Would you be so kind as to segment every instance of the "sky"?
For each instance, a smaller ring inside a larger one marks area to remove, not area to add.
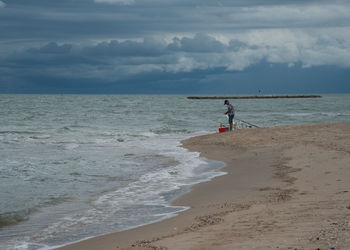
[[[101,94],[251,94],[312,93],[350,93],[350,1],[345,0],[214,0],[31,0],[0,0],[0,93],[68,93]]]

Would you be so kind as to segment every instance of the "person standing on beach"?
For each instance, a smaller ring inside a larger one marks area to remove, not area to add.
[[[225,114],[228,115],[228,119],[230,127],[230,131],[232,131],[233,124],[233,120],[235,113],[233,105],[231,104],[230,103],[228,100],[225,100],[224,105],[227,105],[228,110],[227,111]]]

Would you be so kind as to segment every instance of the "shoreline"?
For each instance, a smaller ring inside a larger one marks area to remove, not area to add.
[[[69,246],[81,243],[82,242],[107,235],[133,230],[140,227],[146,227],[152,224],[159,223],[166,220],[173,218],[186,211],[187,210],[191,209],[191,207],[179,204],[175,204],[178,199],[182,196],[190,192],[191,192],[193,186],[206,182],[208,182],[215,178],[228,174],[222,171],[226,164],[223,162],[208,159],[201,157],[207,164],[211,170],[210,171],[212,174],[217,173],[214,175],[206,178],[209,178],[193,184],[186,184],[183,188],[179,188],[183,190],[177,194],[172,198],[168,200],[170,202],[164,207],[172,207],[177,209],[179,211],[173,212],[163,213],[164,217],[155,220],[151,222],[147,222],[143,224],[140,224],[136,226],[131,226],[130,228],[126,228],[120,231],[116,231],[114,232],[91,236],[75,241],[54,246],[51,246],[47,248],[44,247],[43,249],[62,249]],[[193,137],[188,138],[183,140],[187,140]]]
[[[192,186],[191,191],[174,200],[170,205],[187,206],[191,208],[169,219],[124,231],[96,237],[63,247],[58,249],[195,249],[268,249],[272,248],[313,249],[336,246],[338,248],[350,246],[348,234],[350,226],[344,223],[350,221],[350,200],[347,193],[350,189],[347,184],[350,180],[350,169],[344,168],[344,164],[349,164],[350,122],[344,123],[289,126],[241,130],[231,133],[213,134],[190,138],[183,142],[183,146],[191,151],[201,152],[201,156],[211,160],[221,161],[227,164],[219,171],[226,171],[226,175],[218,176],[209,181]],[[320,218],[316,218],[312,211],[316,210]],[[329,169],[331,164],[337,171]],[[328,180],[332,175],[332,181]],[[333,221],[327,224],[328,220]]]

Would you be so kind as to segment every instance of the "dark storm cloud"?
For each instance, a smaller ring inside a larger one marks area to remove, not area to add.
[[[175,81],[190,83],[191,79],[199,84],[206,84],[205,77],[217,74],[229,74],[237,72],[244,72],[262,63],[266,65],[283,65],[290,69],[296,65],[305,70],[314,67],[333,66],[346,69],[350,67],[350,5],[349,1],[273,0],[233,0],[210,1],[206,0],[64,0],[59,1],[49,0],[0,0],[0,83],[4,86],[26,86],[26,89],[37,86],[25,83],[36,81],[59,83],[61,79],[66,87],[73,82],[97,82],[121,84],[130,81],[139,81],[144,78],[156,80],[159,76],[163,85]],[[252,81],[258,79],[252,74]]]
[[[52,43],[47,44],[40,48],[31,48],[27,50],[27,52],[35,54],[39,53],[46,54],[63,54],[68,53],[71,51],[72,45],[68,44],[65,44],[60,46],[56,43],[54,42],[50,42]]]
[[[31,39],[36,38],[41,41],[47,39],[58,41],[84,41],[93,39],[143,37],[163,33],[177,33],[188,32],[192,33],[231,32],[235,30],[261,28],[312,27],[328,27],[348,25],[350,18],[348,14],[349,7],[346,2],[337,3],[318,1],[216,1],[201,0],[178,1],[143,1],[135,0],[126,5],[127,0],[119,1],[113,0],[88,1],[78,0],[49,1],[37,0],[12,0],[5,8],[1,8],[0,22],[1,40],[16,39]]]
[[[260,62],[271,63],[280,63],[292,66],[299,63],[304,67],[327,65],[336,65],[344,67],[350,67],[350,56],[347,52],[350,46],[342,37],[333,38],[331,34],[315,40],[312,33],[308,35],[283,31],[278,32],[274,31],[277,39],[272,43],[268,42],[269,33],[256,33],[252,38],[244,36],[229,40],[225,43],[212,36],[201,34],[196,34],[192,37],[174,37],[170,42],[154,39],[145,39],[141,41],[131,41],[133,40],[102,42],[92,45],[59,44],[52,42],[40,47],[29,48],[9,55],[1,59],[0,67],[12,71],[18,69],[22,76],[34,74],[53,75],[76,78],[91,78],[109,81],[114,81],[128,78],[130,76],[146,73],[165,72],[171,73],[188,72],[199,70],[210,70],[221,68],[227,71],[240,71]],[[40,66],[40,71],[36,68]]]

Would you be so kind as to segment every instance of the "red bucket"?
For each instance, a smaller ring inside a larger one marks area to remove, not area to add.
[[[219,128],[219,133],[221,133],[226,132],[226,128],[224,126],[223,128]]]

